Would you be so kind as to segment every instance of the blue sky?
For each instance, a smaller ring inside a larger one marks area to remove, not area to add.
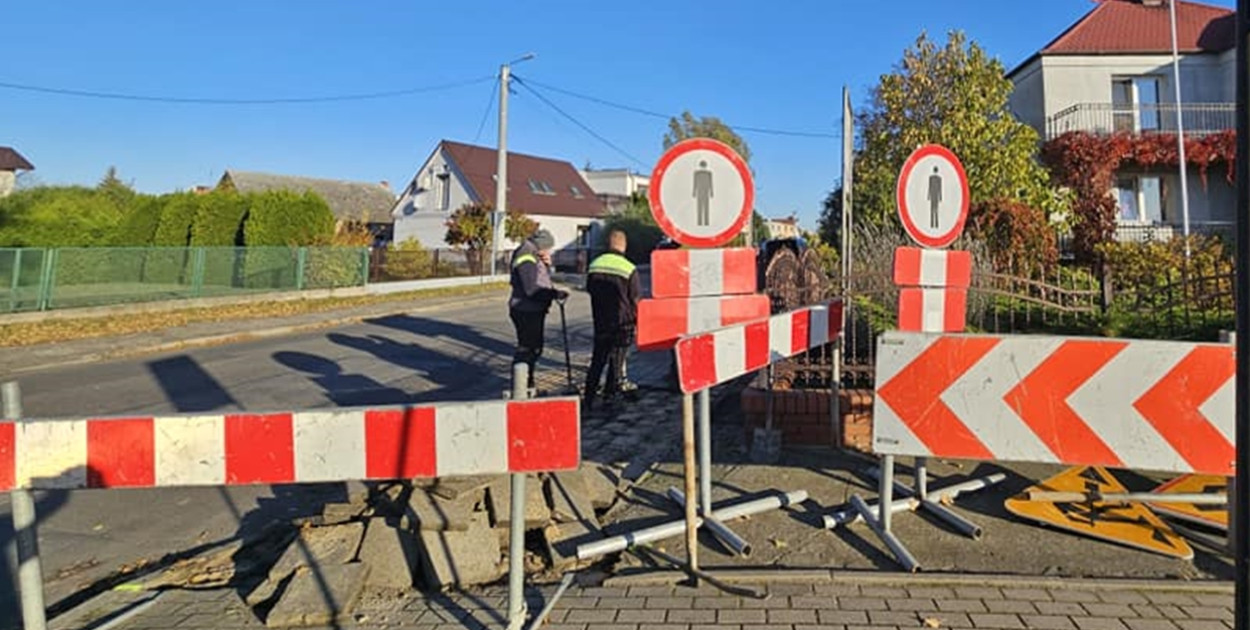
[[[0,82],[97,91],[188,98],[259,99],[369,93],[486,79],[504,62],[533,50],[539,57],[514,67],[516,74],[549,85],[655,111],[719,116],[732,124],[837,134],[842,85],[850,86],[854,104],[862,106],[880,74],[887,73],[922,30],[942,38],[949,29],[962,29],[1011,69],[1093,7],[1090,0],[903,0],[869,2],[845,0],[677,2],[648,0],[625,3],[554,1],[517,2],[327,1],[104,2],[100,1],[16,2],[4,8],[7,62],[0,66]],[[32,93],[0,88],[0,145],[12,145],[34,162],[40,182],[94,184],[111,164],[141,191],[160,192],[214,183],[227,168],[404,184],[441,137],[495,146],[497,113],[494,108],[478,136],[493,86],[486,81],[449,90],[384,99],[309,104],[211,105],[118,101]],[[627,166],[647,173],[659,155],[665,122],[546,91],[552,102],[632,157],[600,143],[519,86],[510,103],[509,149],[603,167]],[[772,216],[796,213],[807,227],[814,226],[822,198],[840,174],[840,140],[744,134],[752,150],[759,210]]]

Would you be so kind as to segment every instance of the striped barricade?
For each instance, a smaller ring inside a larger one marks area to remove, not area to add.
[[[772,363],[837,340],[842,328],[842,300],[834,300],[826,304],[807,307],[757,320],[685,337],[679,340],[676,346],[676,356],[680,386],[684,393],[696,392],[761,369]]]
[[[877,353],[873,449],[879,454],[978,460],[1031,462],[1229,476],[1234,475],[1234,347],[1227,345],[1184,342],[1040,336],[956,335],[890,332],[881,335]]]
[[[0,490],[278,484],[421,478],[467,475],[541,472],[576,469],[580,462],[580,411],[577,397],[534,400],[453,403],[424,406],[348,408],[285,412],[0,422]]]

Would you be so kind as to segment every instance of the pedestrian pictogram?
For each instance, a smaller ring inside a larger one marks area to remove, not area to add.
[[[905,162],[898,179],[896,195],[901,222],[910,236],[920,245],[933,248],[943,248],[955,241],[963,231],[969,207],[969,191],[967,177],[961,163],[952,151],[942,146],[933,144],[920,147]]]
[[[1163,503],[1150,503],[1151,507],[1157,511],[1174,518],[1227,531],[1229,523],[1227,506],[1220,504],[1199,504],[1167,502]],[[1151,492],[1157,494],[1205,494],[1210,495],[1227,494],[1228,486],[1228,479],[1222,476],[1189,474],[1180,476],[1157,487]]]
[[[653,215],[663,231],[677,242],[692,247],[716,247],[725,244],[742,232],[752,214],[754,193],[752,177],[745,161],[729,145],[710,139],[699,138],[683,141],[673,146],[662,156],[653,172],[649,196]]]
[[[1004,507],[1014,515],[1087,536],[1181,559],[1192,559],[1193,549],[1160,518],[1142,504],[1123,502],[1053,502],[1027,499],[1030,492],[1074,492],[1090,494],[1124,494],[1128,490],[1105,469],[1100,467],[1071,468],[1028,489],[1023,493],[1005,501]]]

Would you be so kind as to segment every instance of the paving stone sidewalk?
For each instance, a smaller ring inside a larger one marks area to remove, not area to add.
[[[697,630],[716,628],[732,630],[793,630],[881,628],[947,628],[1023,630],[1229,630],[1233,627],[1232,590],[1216,583],[1197,590],[1184,583],[1119,586],[1112,583],[1079,583],[1057,587],[989,580],[977,586],[928,582],[905,576],[894,582],[876,577],[860,585],[843,576],[842,581],[821,583],[782,583],[753,587],[767,593],[766,600],[734,596],[707,585],[694,588],[683,586],[635,586],[570,588],[557,603],[547,622],[546,630]],[[484,591],[425,598],[418,595],[364,598],[350,617],[320,628],[417,630],[506,628],[506,590],[494,587]],[[161,630],[177,628],[219,628],[223,630],[265,627],[232,590],[166,592],[148,609],[114,627],[120,630]],[[540,611],[556,588],[547,586],[528,589],[530,613]],[[86,630],[60,618],[50,626],[55,630]]]

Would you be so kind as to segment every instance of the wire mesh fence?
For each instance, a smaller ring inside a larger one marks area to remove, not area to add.
[[[0,312],[36,311],[177,299],[220,297],[274,292],[364,286],[368,271],[368,249],[344,247],[253,247],[249,248],[205,247],[201,248],[112,248],[0,249]]]

